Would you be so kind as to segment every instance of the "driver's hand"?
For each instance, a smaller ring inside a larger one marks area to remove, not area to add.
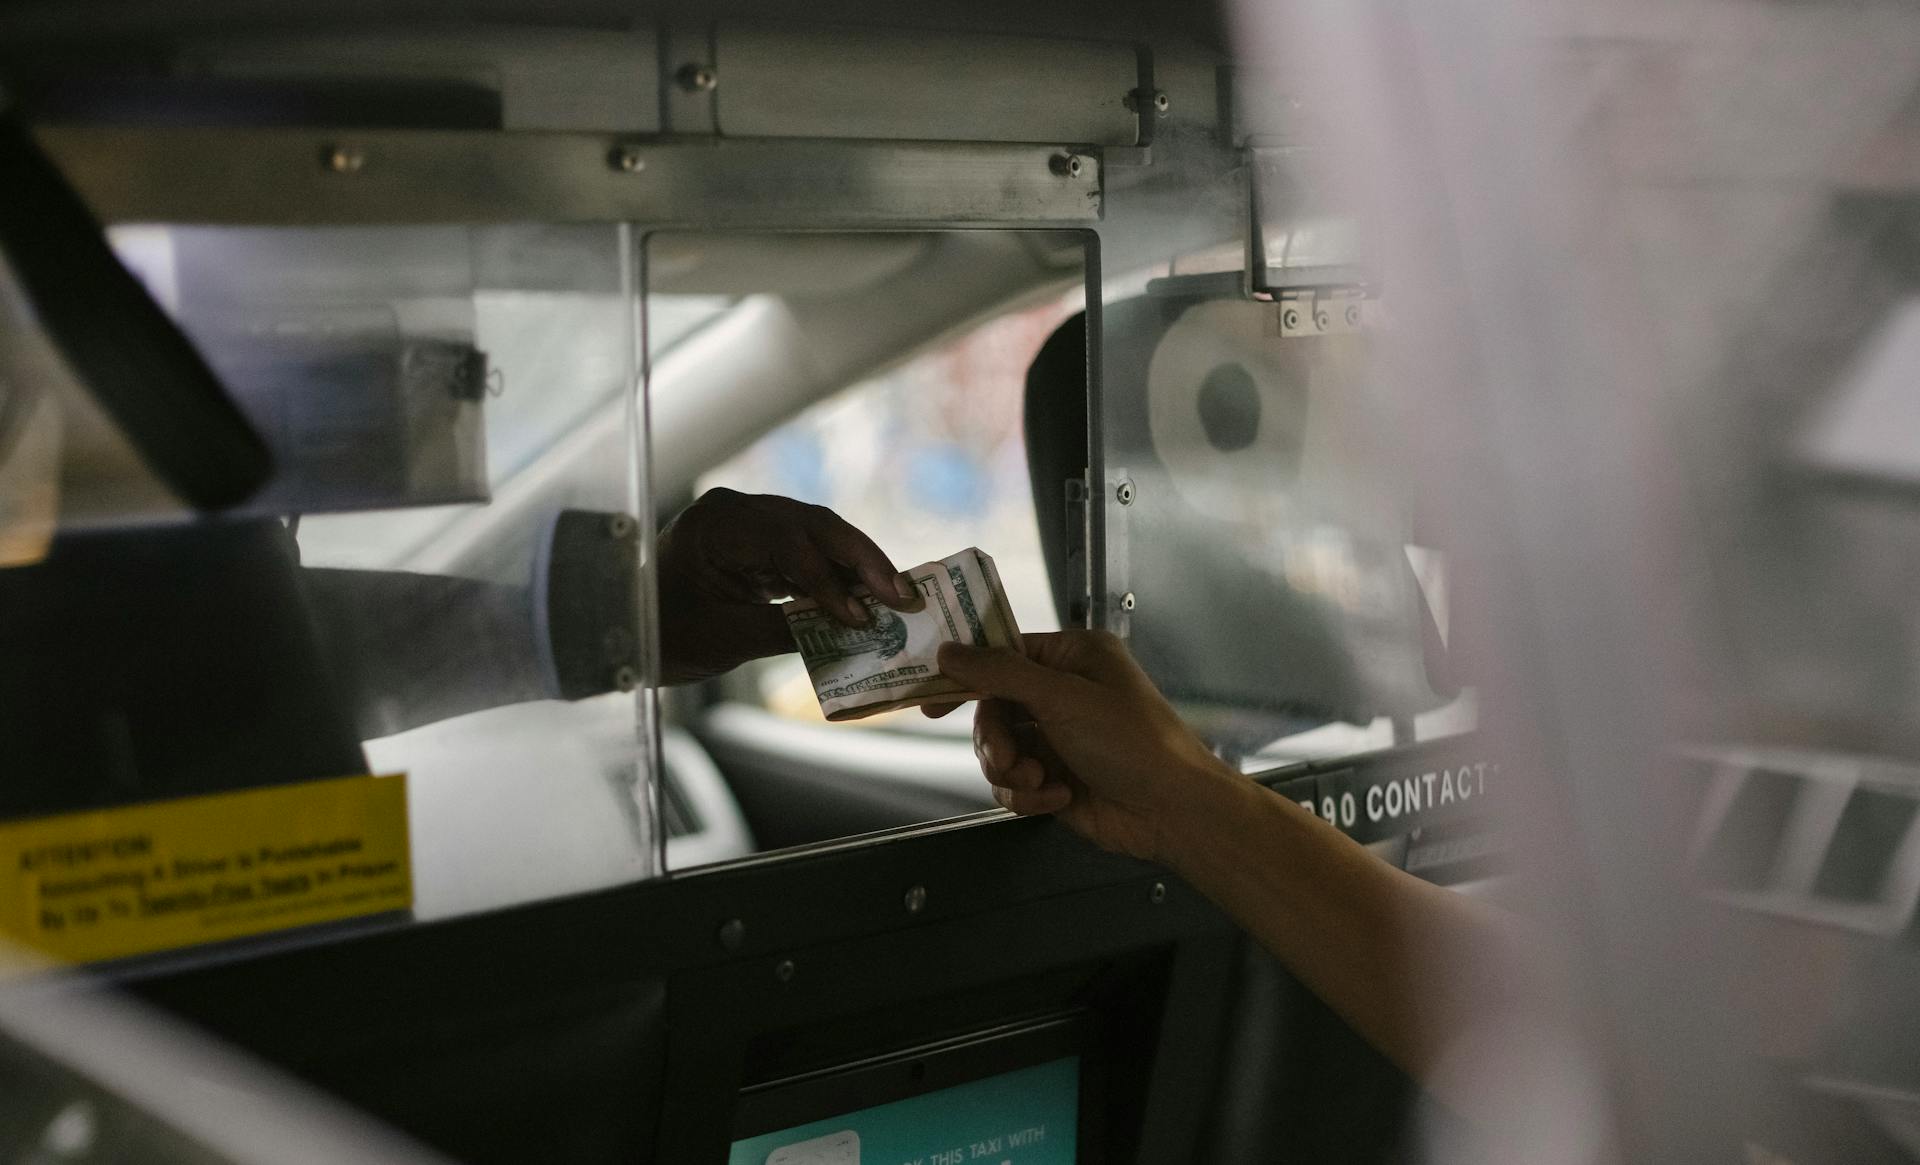
[[[938,657],[941,673],[986,696],[976,711],[973,739],[983,770],[1000,804],[1020,814],[1052,814],[1103,848],[1162,862],[1169,852],[1169,832],[1185,821],[1198,793],[1215,791],[1224,780],[1241,780],[1188,729],[1116,637],[1104,632],[1067,631],[1023,636],[1025,652],[944,644]]]
[[[883,602],[900,610],[916,610],[920,602],[911,584],[872,540],[828,509],[777,496],[744,494],[720,487],[707,492],[672,521],[659,537],[659,570],[662,668],[665,683],[681,683],[712,677],[749,660],[795,650],[784,616],[771,602],[788,596],[813,598],[836,619],[850,626],[864,625],[869,618],[849,588],[860,583]]]

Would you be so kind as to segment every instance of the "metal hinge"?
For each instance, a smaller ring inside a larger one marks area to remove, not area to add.
[[[1280,337],[1293,337],[1359,333],[1366,329],[1375,310],[1363,289],[1356,287],[1281,290],[1275,294],[1275,319]]]

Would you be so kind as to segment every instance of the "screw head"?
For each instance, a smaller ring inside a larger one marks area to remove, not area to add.
[[[1357,304],[1346,306],[1345,313],[1346,322],[1351,326],[1359,326],[1361,319],[1361,308]]]
[[[1157,113],[1164,115],[1170,110],[1170,97],[1163,91],[1155,91],[1152,100],[1153,106]]]
[[[616,670],[612,678],[614,688],[621,692],[631,692],[639,686],[640,680],[639,673],[632,667],[623,665]]]
[[[1133,611],[1136,607],[1136,597],[1134,593],[1129,591],[1123,594],[1120,601],[1121,608],[1126,611]]]
[[[780,982],[784,983],[789,982],[794,978],[796,971],[795,965],[791,959],[782,959],[775,964],[774,971],[775,978]]]
[[[721,947],[729,952],[737,952],[744,943],[745,927],[742,920],[736,918],[727,920],[719,929],[716,936]]]
[[[1085,161],[1079,154],[1059,154],[1051,158],[1049,163],[1051,171],[1058,175],[1070,178],[1079,178],[1085,170]]]
[[[1116,498],[1121,505],[1130,505],[1135,498],[1135,488],[1132,480],[1124,480],[1116,487]]]
[[[356,146],[345,144],[332,144],[324,148],[322,155],[323,165],[332,172],[339,174],[350,174],[359,172],[364,166],[366,161],[364,150]]]
[[[717,85],[717,76],[714,70],[707,66],[690,62],[680,67],[676,74],[676,79],[682,88],[690,92],[703,92],[715,89]]]
[[[638,146],[616,146],[609,154],[609,166],[624,173],[641,173],[646,167],[646,159]]]
[[[1327,311],[1321,309],[1316,311],[1314,319],[1316,326],[1322,330],[1327,329],[1330,323],[1330,317]]]
[[[622,514],[614,514],[607,520],[607,532],[609,536],[617,540],[625,539],[632,536],[636,529],[636,523],[630,515]]]
[[[1297,309],[1290,308],[1283,310],[1282,319],[1283,327],[1290,329],[1298,327],[1299,323],[1299,315]]]
[[[1166,899],[1168,892],[1165,883],[1156,881],[1149,890],[1149,902],[1155,905],[1163,904]]]
[[[918,914],[924,909],[927,901],[927,891],[923,885],[914,885],[908,889],[904,897],[904,904],[908,914]]]

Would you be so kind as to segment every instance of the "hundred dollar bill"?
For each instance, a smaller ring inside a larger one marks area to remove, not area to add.
[[[793,600],[782,606],[827,719],[838,722],[932,702],[972,699],[977,696],[939,673],[936,656],[940,644],[951,641],[972,645],[1019,647],[1019,631],[991,558],[973,547],[906,572],[924,603],[918,612],[900,612],[888,607],[859,586],[851,592],[869,614],[868,626],[853,628],[836,621],[813,600]]]

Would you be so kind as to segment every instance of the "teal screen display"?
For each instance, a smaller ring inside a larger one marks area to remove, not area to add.
[[[1075,1162],[1079,1079],[1079,1058],[1070,1057],[732,1143],[727,1165],[1071,1165]]]

